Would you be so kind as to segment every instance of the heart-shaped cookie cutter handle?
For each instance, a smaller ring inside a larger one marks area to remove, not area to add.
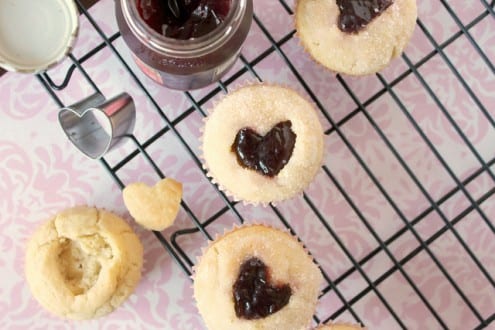
[[[98,159],[104,156],[108,151],[119,143],[124,135],[131,134],[134,128],[136,115],[135,110],[135,106],[131,96],[126,93],[122,93],[106,101],[104,97],[100,94],[96,93],[70,106],[61,109],[58,116],[59,122],[66,135],[76,148],[88,157],[92,159]]]

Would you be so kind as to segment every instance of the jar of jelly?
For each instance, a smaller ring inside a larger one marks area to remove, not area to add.
[[[232,67],[240,53],[241,47],[248,34],[251,25],[253,10],[252,0],[116,0],[116,16],[119,29],[124,40],[131,52],[136,63],[145,74],[158,83],[172,89],[183,90],[198,89],[217,81]]]

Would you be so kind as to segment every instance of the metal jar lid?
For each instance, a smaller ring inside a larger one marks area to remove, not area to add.
[[[77,8],[73,0],[45,0],[41,1],[25,0],[0,0],[0,66],[6,70],[25,73],[39,73],[60,62],[70,51],[78,34],[79,20]]]

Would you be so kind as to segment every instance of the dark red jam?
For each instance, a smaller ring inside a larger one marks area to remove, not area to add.
[[[237,317],[247,319],[260,319],[275,313],[287,305],[293,292],[288,284],[276,285],[270,284],[270,280],[269,271],[266,265],[258,258],[252,257],[244,262],[241,266],[238,277],[233,286],[233,291],[235,310]]]
[[[231,150],[236,153],[238,162],[243,167],[255,170],[261,174],[270,177],[276,176],[288,162],[292,154],[295,145],[296,135],[292,130],[290,121],[285,121],[277,124],[263,137],[250,128],[242,128],[237,134],[233,144]]]
[[[230,0],[136,0],[138,11],[142,19],[155,31],[167,37],[177,39],[185,40],[200,37],[212,31],[223,22],[229,11],[230,7]]]
[[[347,33],[356,33],[363,29],[375,18],[387,9],[393,2],[393,0],[336,0],[340,11],[340,15],[338,21],[338,25],[340,30]]]

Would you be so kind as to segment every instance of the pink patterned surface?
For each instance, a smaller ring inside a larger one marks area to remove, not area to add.
[[[362,214],[357,214],[323,169],[303,196],[278,204],[277,208],[314,255],[329,278],[334,281],[352,267],[352,259],[359,261],[415,218],[436,201],[458,185],[451,175],[460,180],[466,179],[482,165],[477,156],[487,163],[494,159],[495,76],[464,34],[447,46],[444,53],[490,116],[490,122],[438,53],[417,70],[438,100],[438,104],[416,75],[410,74],[391,89],[437,150],[441,161],[424,142],[391,94],[387,93],[366,107],[373,124],[361,113],[327,136],[325,166]],[[118,187],[99,163],[87,159],[71,146],[57,125],[57,107],[35,77],[8,73],[0,79],[0,212],[0,323],[2,329],[204,329],[193,300],[190,280],[150,233],[133,224],[145,248],[143,279],[130,299],[113,313],[101,319],[74,323],[55,318],[40,308],[26,286],[23,270],[25,241],[37,226],[57,211],[78,204],[94,205],[114,211],[132,222],[126,211]],[[472,201],[459,190],[404,234],[337,284],[338,294],[332,290],[322,298],[316,315],[324,319],[343,306],[339,295],[350,301],[364,289],[367,293],[351,305],[352,309],[370,329],[397,329],[399,325],[384,304],[384,299],[406,327],[413,329],[438,329],[440,325],[409,282],[414,284],[449,329],[470,329],[480,323],[444,274],[458,286],[483,319],[493,316],[495,309],[495,289],[460,243],[459,236],[492,280],[495,276],[495,196],[490,196],[476,209],[469,209]],[[165,175],[184,182],[184,200],[199,220],[204,221],[223,208],[224,203],[177,139],[169,133],[149,147],[148,151]],[[125,90],[132,95],[138,108],[135,136],[142,142],[166,125],[109,49],[104,49],[83,65],[108,98]],[[358,107],[335,77],[311,61],[301,48],[296,37],[283,44],[282,49],[333,120],[338,122]],[[419,18],[439,45],[459,31],[459,27],[440,1],[419,1]],[[170,119],[174,119],[192,105],[183,94],[165,89],[147,80],[131,61],[129,52],[120,38],[114,44]],[[293,30],[292,17],[285,12],[279,1],[255,1],[256,15],[278,40]],[[254,67],[265,81],[285,84],[307,94],[280,56],[273,53]],[[495,61],[495,21],[488,15],[468,31],[492,65]],[[142,156],[138,156],[118,172],[125,185],[135,181],[154,182],[159,178]],[[376,76],[343,79],[363,104],[385,85]],[[194,112],[176,128],[198,156],[202,116]],[[475,178],[464,188],[475,201],[495,188],[495,165]],[[90,11],[108,37],[117,31],[113,13],[113,1],[103,0]],[[408,60],[415,64],[435,48],[418,26],[406,52]],[[77,70],[67,89],[57,94],[66,105],[93,92]],[[482,1],[454,0],[448,2],[465,25],[484,12]],[[272,209],[239,205],[235,207],[243,218],[283,227]],[[81,32],[73,54],[82,56],[102,40],[86,19],[81,19]],[[252,60],[271,45],[258,25],[254,23],[244,51],[245,58]],[[207,242],[201,234],[180,236],[177,242],[193,262]],[[380,75],[388,84],[409,68],[405,59],[397,59]],[[213,237],[237,221],[234,212],[228,211],[207,228]],[[176,230],[194,226],[190,216],[182,209],[174,226],[163,233],[167,237]],[[109,164],[117,162],[134,148],[128,143],[108,153]],[[447,110],[479,155],[469,149],[442,112],[441,107]],[[372,125],[379,127],[409,168],[404,168]],[[357,160],[356,155],[364,162],[393,202],[389,202]],[[318,210],[351,256],[347,256],[335,238],[329,234],[311,204]],[[68,60],[49,73],[56,82],[62,80],[68,65]],[[383,277],[399,261],[403,262],[402,270]],[[446,221],[454,221],[453,230],[448,229],[440,235],[435,234],[444,228]],[[233,86],[254,80],[247,72]],[[338,320],[354,321],[351,312],[345,311]],[[196,99],[208,93],[207,89],[191,92]],[[427,251],[419,243],[434,237]],[[322,114],[323,127],[328,130],[333,127]],[[408,175],[407,170],[414,173],[422,188]],[[360,216],[372,227],[377,237],[373,236]],[[373,290],[369,290],[369,282],[380,280]],[[443,271],[433,262],[432,255],[443,265]],[[449,164],[452,174],[446,170],[442,162]],[[418,249],[419,253],[410,259],[410,254]],[[288,1],[289,8],[294,8],[294,1]],[[217,95],[205,108],[221,96]],[[461,221],[457,219],[467,209]]]

